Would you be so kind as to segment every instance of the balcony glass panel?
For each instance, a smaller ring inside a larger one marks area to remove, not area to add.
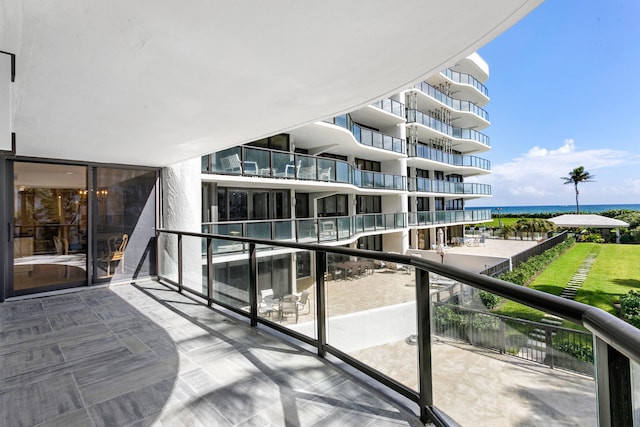
[[[579,425],[596,425],[596,396],[593,360],[593,339],[590,334],[567,322],[557,325],[540,321],[546,313],[531,315],[536,321],[501,316],[488,309],[485,304],[488,298],[476,288],[459,284],[446,278],[432,274],[430,280],[433,340],[432,350],[433,378],[434,404],[462,425],[472,425],[479,419],[495,417],[508,425],[519,425],[524,420],[536,419],[540,425],[556,424],[558,414],[566,414],[567,408],[572,408],[572,423]],[[562,390],[562,400],[549,399],[548,390]],[[465,390],[465,404],[460,406],[459,395],[461,389]],[[478,371],[477,366],[492,367]],[[502,304],[516,304],[509,301],[502,301]],[[511,312],[518,313],[517,306]]]
[[[241,151],[241,147],[233,147],[210,155],[211,161],[211,171],[215,173],[236,174],[242,174]]]
[[[264,222],[249,222],[245,224],[246,228],[246,237],[258,239],[264,239],[271,240],[271,221],[266,221]]]
[[[298,179],[317,180],[317,173],[316,158],[309,156],[301,156],[299,155],[297,156],[299,167],[297,171]]]
[[[350,183],[351,169],[350,165],[348,163],[341,161],[336,161],[335,166],[336,170],[335,179],[337,182],[346,183]]]
[[[373,144],[373,132],[367,129],[358,128],[361,129],[361,132],[359,141],[363,144],[368,146],[372,146]]]
[[[338,234],[337,219],[327,218],[318,219],[319,232],[318,239],[321,241],[333,241],[337,240]]]
[[[317,158],[318,170],[318,179],[322,181],[327,181],[334,182],[336,181],[335,177],[336,171],[336,161],[334,160],[322,158]]]
[[[212,229],[211,233],[215,234],[233,236],[240,236],[244,238],[243,223],[228,223],[230,224],[221,223],[211,225],[210,228]],[[244,244],[241,243],[223,239],[214,239],[213,244],[213,249],[214,253],[226,253],[240,251],[244,251]]]
[[[275,240],[295,240],[295,222],[292,220],[285,220],[283,221],[274,221],[273,225],[274,235]]]
[[[296,220],[298,241],[304,243],[317,242],[317,227],[315,219],[310,219],[306,220]]]
[[[418,366],[417,362],[416,329],[415,286],[406,286],[407,282],[414,282],[410,269],[398,264],[377,262],[366,259],[356,259],[329,253],[326,287],[327,321],[327,336],[329,344],[410,388],[417,390]]]
[[[371,214],[367,215],[363,215],[363,227],[364,231],[371,231],[375,230],[375,224],[376,222],[375,215]]]
[[[295,178],[295,158],[294,154],[276,151],[271,151],[272,164],[272,168],[273,176],[278,177],[291,178]]]
[[[351,237],[351,231],[350,224],[351,226],[351,221],[349,217],[342,217],[337,219],[338,233],[338,239],[346,239],[350,237]]]
[[[376,188],[381,189],[385,188],[385,178],[384,174],[378,173],[374,173],[373,175],[374,183],[373,187]]]
[[[159,276],[166,278],[175,283],[178,283],[178,258],[177,254],[178,240],[178,236],[173,234],[163,233],[159,233],[158,249],[163,252],[161,256],[162,261],[158,265]]]
[[[220,302],[249,312],[249,296],[248,292],[249,286],[249,281],[248,254],[247,258],[228,262],[214,262],[213,267],[212,292],[211,297],[215,302]]]
[[[272,172],[270,164],[270,150],[254,148],[244,147],[244,162],[243,160],[244,170],[246,175],[258,175],[268,177],[272,176]]]

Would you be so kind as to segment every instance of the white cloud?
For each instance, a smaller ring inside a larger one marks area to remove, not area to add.
[[[640,170],[637,166],[640,162],[638,156],[625,151],[605,148],[580,150],[573,139],[566,139],[560,147],[549,147],[535,146],[522,155],[506,163],[492,165],[492,175],[474,177],[473,181],[492,185],[492,199],[475,201],[473,205],[547,205],[575,203],[575,190],[573,185],[563,185],[562,178],[568,175],[575,167],[582,166],[594,177],[594,182],[579,184],[580,202],[587,204],[606,203],[640,203],[638,199],[630,196],[640,194]]]

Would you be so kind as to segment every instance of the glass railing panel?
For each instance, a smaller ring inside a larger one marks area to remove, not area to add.
[[[295,157],[293,153],[288,153],[276,151],[271,151],[272,165],[272,172],[274,177],[291,178],[295,178],[296,174],[296,168]]]
[[[398,175],[394,176],[394,189],[399,191],[403,191],[406,190],[406,178],[402,176]]]
[[[206,247],[206,238],[191,236],[182,235],[182,258],[183,262],[182,269],[182,287],[199,293],[206,294],[206,256],[203,256],[203,247]]]
[[[210,155],[211,164],[210,165],[210,170],[215,173],[234,174],[242,174],[243,170],[241,159],[241,147],[233,147]]]
[[[376,188],[381,189],[385,188],[385,178],[384,174],[378,173],[373,173],[373,187]]]
[[[318,172],[318,179],[322,181],[328,181],[332,182],[336,181],[336,161],[334,160],[322,158],[317,158]]]
[[[375,219],[375,215],[370,214],[368,215],[364,215],[363,218],[363,227],[364,231],[371,231],[375,230],[375,225],[376,221]]]
[[[298,241],[302,243],[317,242],[317,225],[315,219],[308,219],[304,220],[296,220],[297,231]]]
[[[360,137],[359,141],[363,144],[368,146],[372,146],[373,144],[373,132],[370,130],[358,127],[360,130]]]
[[[407,226],[405,218],[407,217],[403,214],[401,213],[397,213],[395,214],[394,215],[395,227],[398,228],[403,228]]]
[[[362,129],[359,126],[355,125],[354,124],[352,132],[356,141],[363,143]],[[370,131],[367,135],[369,136],[369,140],[370,138]]]
[[[273,226],[274,240],[295,240],[295,221],[291,220],[283,220],[279,221],[274,221]]]
[[[347,115],[342,115],[334,118],[334,122],[335,124],[344,128],[348,128],[347,119]]]
[[[351,172],[351,168],[349,164],[345,162],[341,161],[336,161],[335,164],[336,171],[335,176],[335,181],[343,183],[351,183],[351,178],[350,180]]]
[[[178,283],[178,236],[173,234],[165,233],[160,233],[158,239],[158,250],[160,251],[159,276],[166,278],[174,283]]]
[[[353,172],[353,185],[358,186],[356,187],[361,187],[364,185],[363,182],[362,171],[358,169],[354,169]]]
[[[297,171],[297,175],[298,179],[317,180],[317,171],[316,158],[309,156],[302,156],[298,155],[297,157],[299,166]]]
[[[364,232],[364,219],[363,215],[357,215],[354,217],[354,233]]]
[[[363,188],[374,188],[375,182],[374,172],[365,171],[361,171],[362,182],[361,183],[360,187]]]
[[[271,170],[270,161],[270,150],[256,148],[244,147],[244,159],[243,163],[245,175],[256,175],[268,177],[273,176],[274,171]]]
[[[322,218],[318,220],[318,225],[319,229],[318,240],[323,241],[332,241],[337,240],[338,234],[337,220],[330,218]]]
[[[351,218],[347,217],[342,217],[337,219],[338,233],[338,239],[346,239],[350,237],[351,237],[352,233],[351,228]]]
[[[418,366],[417,362],[415,280],[410,268],[403,265],[327,253],[328,263],[326,287],[327,327],[327,340],[329,344],[365,364],[414,390],[417,390]]]
[[[243,237],[243,223],[221,223],[210,225],[211,233],[215,234],[239,237]],[[243,243],[222,239],[213,239],[213,252],[216,254],[243,251],[245,248]]]
[[[249,287],[249,263],[248,253],[241,258],[230,261],[218,262],[214,256],[212,268],[213,269],[212,292],[211,298],[216,302],[220,302],[243,310],[249,313],[249,295],[248,291]]]
[[[593,337],[582,328],[549,315],[492,295],[470,286],[462,285],[442,276],[431,275],[429,289],[432,318],[432,353],[434,405],[461,425],[474,425],[479,420],[499,420],[502,425],[521,425],[523,421],[535,419],[538,425],[556,425],[559,416],[575,425],[597,425],[596,398],[593,358]],[[466,405],[459,405],[460,390],[464,390]]]
[[[271,221],[266,221],[264,222],[249,222],[245,224],[246,228],[246,237],[250,238],[271,240]]]

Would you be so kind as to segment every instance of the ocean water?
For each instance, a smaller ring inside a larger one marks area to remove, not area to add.
[[[566,213],[568,214],[575,213],[576,206],[575,205],[559,205],[537,206],[511,206],[489,207],[477,207],[467,208],[468,210],[483,209],[491,209],[493,217],[499,214],[512,214],[561,213],[559,214]],[[640,211],[640,204],[599,204],[597,205],[580,205],[580,213],[591,213],[598,214],[598,213],[610,210],[619,210],[619,209]]]

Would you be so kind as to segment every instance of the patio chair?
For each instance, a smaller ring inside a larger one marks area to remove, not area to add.
[[[310,303],[309,298],[310,292],[306,290],[301,292],[297,301],[298,310],[302,310],[306,306],[308,310],[308,312],[303,314],[309,314],[310,312]]]
[[[298,323],[298,297],[294,295],[284,295],[280,303],[280,316],[282,320],[290,316],[295,316],[295,322]]]
[[[98,259],[100,260],[98,261],[106,263],[107,269],[107,276],[111,276],[111,264],[112,262],[116,263],[113,273],[117,272],[117,265],[120,263],[122,273],[124,274],[125,265],[124,262],[125,251],[128,243],[128,234],[123,234],[121,235],[116,235],[112,236],[107,239],[107,253]]]
[[[274,300],[273,295],[273,289],[265,289],[260,291],[260,300],[258,306],[258,313],[262,315],[266,315],[270,316],[273,312],[278,310],[278,303]]]
[[[240,174],[243,173],[257,175],[258,173],[258,166],[256,162],[250,161],[241,162],[239,155],[237,153],[220,159],[221,165],[223,169],[223,172],[230,173],[236,173]]]

